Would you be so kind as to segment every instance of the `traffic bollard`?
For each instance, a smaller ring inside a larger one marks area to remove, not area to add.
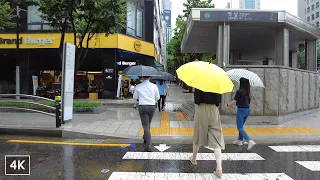
[[[59,128],[61,125],[61,115],[60,111],[61,113],[60,109],[61,105],[60,106],[61,100],[61,96],[55,96],[55,100],[56,114],[56,128]]]

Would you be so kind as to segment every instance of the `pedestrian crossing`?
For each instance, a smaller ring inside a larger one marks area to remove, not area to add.
[[[272,149],[277,152],[320,152],[320,145],[292,145],[288,146],[268,146]]]
[[[127,159],[154,160],[189,160],[190,156],[192,156],[192,153],[171,152],[128,152],[124,155],[123,159]],[[263,158],[255,153],[224,153],[222,156],[223,160],[236,161],[245,161],[262,160],[266,160]],[[215,160],[215,157],[213,153],[198,153],[197,156],[197,160],[200,161],[211,161]]]
[[[275,180],[293,180],[292,178],[283,173],[254,173],[242,174],[232,173],[228,174],[228,173],[224,174],[221,178],[216,176],[212,173],[169,173],[149,172],[115,172],[110,176],[109,180],[130,180],[128,179],[137,180],[218,180],[222,179],[227,180],[234,180],[232,179],[241,180]]]
[[[302,170],[308,174],[320,172],[320,159],[315,153],[320,152],[320,145],[280,145],[278,146],[264,146],[266,152],[248,152],[231,152],[223,153],[223,166],[228,166],[225,169],[229,170],[221,177],[217,177],[213,172],[214,165],[211,164],[215,159],[214,153],[198,153],[197,157],[198,165],[194,166],[190,163],[190,167],[196,168],[200,164],[201,169],[197,170],[190,169],[184,170],[180,170],[179,167],[185,167],[193,153],[189,152],[126,152],[121,159],[125,162],[131,160],[130,162],[135,161],[137,166],[139,166],[138,170],[132,170],[138,172],[119,172],[119,170],[112,173],[109,180],[171,180],[214,180],[218,179],[233,180],[290,180],[309,179],[311,180],[315,177],[320,177],[317,175],[308,178],[305,174],[299,174]],[[308,153],[314,153],[310,156],[315,156],[315,161],[305,161],[298,158],[303,156],[283,155],[283,153],[304,153],[305,158],[309,156]],[[149,167],[149,163],[153,164],[164,164],[165,168],[161,169],[156,166]],[[293,173],[295,172],[287,170],[292,168],[298,171],[298,175]],[[299,159],[287,159],[287,156],[297,158]],[[278,164],[284,163],[286,167],[282,167]],[[286,164],[291,160],[292,164]],[[202,167],[208,168],[205,171]],[[185,162],[182,166],[179,164]],[[269,166],[269,168],[263,168]]]
[[[289,146],[268,146],[272,149],[277,152],[287,153],[290,152],[320,152],[320,145],[293,145]],[[311,171],[319,171],[320,173],[320,161],[295,161],[295,162],[308,169]]]

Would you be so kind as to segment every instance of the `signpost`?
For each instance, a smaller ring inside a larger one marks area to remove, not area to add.
[[[75,61],[75,45],[73,45],[69,43],[64,43],[63,53],[62,82],[62,123],[64,123],[72,120],[73,110],[73,106],[74,86],[74,81]]]
[[[237,11],[201,11],[200,14],[201,15],[200,20],[209,21],[234,21],[263,22],[278,22],[278,13],[274,12],[257,12]]]

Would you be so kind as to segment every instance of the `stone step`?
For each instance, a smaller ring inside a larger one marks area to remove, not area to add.
[[[183,104],[182,106],[188,110],[193,113],[195,113],[195,109],[194,104],[190,105],[191,104]]]
[[[195,114],[191,112],[185,108],[182,107],[178,109],[186,116],[186,117],[188,121],[194,120],[193,119],[194,115]]]

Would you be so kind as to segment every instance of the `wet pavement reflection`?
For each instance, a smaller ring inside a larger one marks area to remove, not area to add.
[[[91,179],[96,180],[103,179],[107,179],[115,172],[146,172],[169,173],[213,173],[215,168],[215,163],[207,153],[213,153],[210,150],[203,148],[199,151],[203,154],[199,160],[197,166],[193,166],[187,158],[192,151],[192,145],[188,144],[183,145],[168,145],[170,148],[164,152],[160,152],[154,147],[153,152],[146,154],[137,152],[143,152],[143,148],[141,144],[136,144],[127,148],[121,147],[74,146],[68,145],[55,145],[39,144],[17,143],[9,143],[4,140],[0,140],[0,151],[1,155],[0,164],[0,179],[30,179],[34,180],[41,179],[87,180]],[[256,173],[260,177],[264,177],[263,173],[283,173],[287,176],[297,180],[319,180],[320,175],[320,171],[312,171],[294,161],[320,161],[320,151],[317,150],[318,146],[314,147],[313,151],[293,152],[277,152],[268,146],[280,146],[277,144],[264,144],[262,145],[257,145],[251,152],[247,152],[246,147],[240,147],[232,145],[227,145],[226,150],[222,152],[229,157],[223,161],[223,169],[225,174],[234,173],[244,174],[247,173]],[[4,155],[14,154],[17,155],[22,154],[31,156],[31,176],[4,176]],[[288,143],[282,145],[307,145],[308,143]],[[281,180],[280,175],[278,179],[270,176],[263,179],[277,179]],[[261,156],[261,159],[250,158],[254,156]],[[143,178],[146,179],[160,179],[156,176],[151,178]],[[312,142],[313,145],[320,144]],[[127,152],[133,152],[131,155]],[[241,160],[242,157],[247,160]],[[133,178],[124,178],[128,180]]]

